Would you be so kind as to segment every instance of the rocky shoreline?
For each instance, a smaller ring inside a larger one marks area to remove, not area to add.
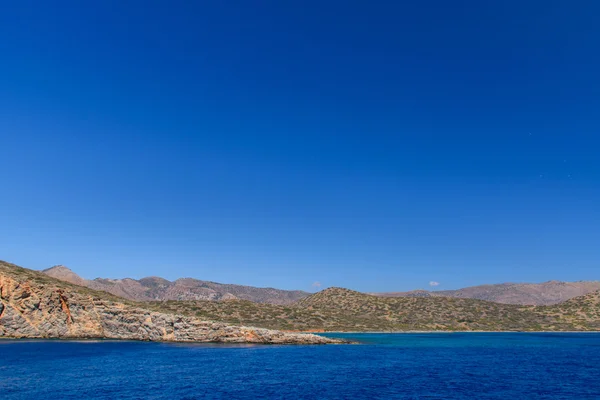
[[[207,342],[273,344],[338,344],[344,341],[311,334],[290,333],[269,329],[229,325],[225,323],[203,320],[193,317],[159,312],[145,309],[135,304],[127,304],[106,296],[103,292],[94,291],[46,277],[39,277],[39,273],[6,263],[0,263],[0,337],[17,339],[21,338],[34,339],[106,339],[173,342]]]

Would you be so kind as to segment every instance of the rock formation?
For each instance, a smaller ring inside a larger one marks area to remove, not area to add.
[[[50,278],[38,272],[21,268],[4,262],[0,262],[0,337],[22,338],[95,338],[160,341],[193,342],[261,343],[270,344],[316,344],[339,343],[339,341],[315,335],[287,333],[267,329],[233,326],[223,323],[203,320],[189,316],[158,312],[143,308],[140,304],[117,298],[106,293],[92,290]]]

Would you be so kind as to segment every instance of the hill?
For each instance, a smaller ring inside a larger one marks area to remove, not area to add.
[[[440,297],[434,298],[389,298],[374,296],[340,288],[330,288],[303,299],[293,305],[282,306],[235,300],[220,302],[194,301],[190,302],[167,301],[150,303],[150,307],[204,318],[220,320],[235,324],[249,324],[274,329],[307,331],[418,331],[423,330],[480,331],[553,331],[596,330],[600,319],[598,305],[586,297],[574,299],[562,305],[552,306],[527,306],[509,305],[478,300]],[[585,320],[579,317],[583,313],[589,317]],[[597,294],[587,295],[593,299]]]
[[[99,325],[117,328],[107,330],[113,337],[125,332],[127,337],[160,338],[170,337],[163,330],[155,331],[156,324],[152,322],[150,330],[153,336],[145,334],[144,319],[150,317],[157,320],[160,329],[173,326],[160,321],[186,320],[183,326],[203,326],[204,321],[216,321],[227,326],[256,326],[261,328],[294,331],[419,331],[423,330],[462,331],[581,331],[600,329],[599,292],[591,293],[553,306],[525,306],[505,304],[473,299],[446,297],[380,297],[340,288],[330,288],[302,299],[294,303],[285,305],[254,302],[235,298],[221,301],[197,300],[176,300],[137,302],[119,298],[108,293],[56,280],[40,273],[12,266],[13,282],[11,287],[25,288],[29,285],[37,288],[34,293],[37,300],[27,300],[33,295],[27,291],[18,294],[13,290],[10,305],[13,309],[12,314],[2,310],[0,325],[12,320],[17,308],[29,321],[36,319],[27,315],[45,315],[47,299],[51,299],[53,312],[65,318],[61,295],[66,292],[66,308],[81,329],[91,329],[97,336],[103,332],[89,327]],[[68,316],[66,325],[61,325],[61,329],[71,335],[81,334],[69,327]],[[6,283],[0,283],[2,290],[0,296],[5,303]],[[42,318],[44,327],[53,325]],[[26,324],[13,333],[23,329],[29,332]],[[17,281],[14,271],[20,271]],[[101,315],[99,323],[96,314]]]
[[[600,290],[586,295],[574,298],[560,304],[547,307],[541,307],[536,310],[541,313],[564,323],[569,324],[577,328],[577,330],[600,330]]]
[[[297,343],[310,344],[336,343],[337,341],[314,335],[294,334],[258,328],[234,326],[192,316],[173,313],[162,309],[154,310],[144,307],[144,303],[138,303],[119,298],[103,291],[98,291],[49,277],[45,274],[0,261],[0,337],[17,338],[99,338],[162,341],[201,342]]]
[[[67,267],[59,265],[42,271],[46,275],[75,284],[85,286],[92,289],[104,291],[120,297],[136,301],[175,300],[229,300],[234,299],[247,300],[259,303],[282,304],[290,304],[309,295],[306,291],[283,290],[271,288],[261,288],[231,284],[225,284],[188,278],[183,278],[172,282],[160,277],[148,277],[137,280],[128,278],[122,279],[113,279],[97,278],[93,280],[87,280],[80,277]]]
[[[372,293],[375,295],[385,297],[449,297],[484,300],[506,304],[529,305],[551,305],[561,303],[575,297],[582,296],[600,290],[600,281],[585,281],[573,282],[549,281],[542,283],[535,284],[529,283],[508,283],[474,286],[456,290],[447,290],[433,291],[419,290],[404,292]]]

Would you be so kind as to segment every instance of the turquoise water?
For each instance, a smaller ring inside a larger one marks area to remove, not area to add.
[[[0,341],[0,399],[259,399],[575,399],[600,399],[600,334],[545,334],[503,333],[499,334],[465,333],[441,334],[356,334],[332,335],[361,341],[363,345],[321,346],[269,346],[200,344],[196,345],[106,341],[84,342],[56,341]]]

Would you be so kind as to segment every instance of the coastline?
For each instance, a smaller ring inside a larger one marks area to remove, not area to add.
[[[125,342],[146,343],[169,344],[206,344],[230,346],[244,345],[259,346],[278,346],[283,345],[287,346],[310,345],[338,345],[357,344],[349,340],[333,338],[325,338],[333,340],[326,342],[321,341],[315,342],[262,342],[240,341],[218,341],[168,340],[148,340],[129,338],[93,337],[46,337],[0,336],[0,341],[34,341],[85,342]],[[324,336],[316,335],[322,338]]]
[[[289,345],[293,346],[304,345],[342,345],[359,344],[361,343],[344,338],[328,337],[327,334],[349,334],[364,335],[373,334],[377,335],[388,334],[406,335],[427,334],[460,334],[464,333],[481,334],[508,334],[506,333],[518,334],[600,334],[600,330],[594,331],[443,331],[437,330],[435,331],[342,331],[310,332],[315,335],[336,340],[335,342],[322,343],[309,343],[288,342],[276,343],[270,342],[202,341],[152,340],[133,339],[129,338],[93,337],[46,337],[0,336],[0,342],[22,342],[31,341],[42,342],[46,341],[55,342],[71,342],[94,343],[102,342],[117,343],[127,342],[138,343],[175,344],[183,345],[187,344],[194,345],[223,345],[224,347],[237,346],[272,346]],[[293,332],[295,333],[302,334],[302,332]]]
[[[502,331],[468,330],[470,331],[430,330],[426,330],[422,331],[333,331],[317,332],[320,334],[327,334],[331,333],[336,334],[422,334],[445,333],[600,333],[600,330],[593,331],[589,330],[583,331],[512,331],[508,330]]]

